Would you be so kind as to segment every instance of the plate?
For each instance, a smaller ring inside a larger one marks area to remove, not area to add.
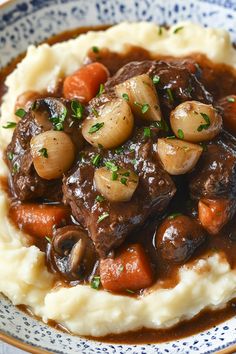
[[[51,36],[62,31],[78,27],[117,23],[123,21],[153,21],[157,23],[170,25],[183,20],[189,20],[207,26],[225,28],[231,33],[232,40],[236,40],[236,1],[224,0],[208,0],[204,1],[198,0],[164,0],[38,0],[27,0],[6,1],[0,8],[0,67],[4,66],[13,58],[24,51],[30,43],[38,43]],[[0,339],[33,353],[46,353],[50,352],[65,354],[105,354],[162,354],[167,353],[176,354],[199,353],[203,354],[218,353],[231,353],[236,352],[236,318],[231,319],[211,329],[187,338],[159,344],[133,345],[117,345],[102,343],[81,338],[58,331],[29,316],[15,307],[4,297],[0,295]]]

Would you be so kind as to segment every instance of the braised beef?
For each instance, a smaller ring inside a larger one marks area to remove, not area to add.
[[[183,263],[187,261],[193,254],[198,247],[204,242],[206,238],[206,234],[204,230],[194,219],[184,215],[173,215],[164,220],[157,230],[156,237],[156,246],[158,251],[161,255],[163,259],[176,263]]]
[[[191,197],[194,199],[207,198],[211,199],[224,198],[236,198],[236,138],[226,132],[222,132],[213,142],[209,142],[206,147],[206,151],[204,151],[194,171],[190,174],[189,181],[190,181],[189,186]]]
[[[152,78],[156,75],[160,77],[160,82],[155,86],[159,95],[161,105],[161,109],[167,119],[171,110],[184,101],[193,100],[199,101],[205,103],[212,103],[213,99],[211,95],[198,80],[195,74],[193,74],[192,63],[187,61],[169,63],[162,61],[153,61],[148,60],[140,62],[131,62],[123,67],[112,77],[108,80],[105,86],[106,92],[112,90],[114,86],[127,80],[135,76],[147,73]]]
[[[107,161],[114,161],[119,166],[124,168],[134,170],[139,176],[139,185],[130,202],[122,202],[112,203],[106,200],[100,203],[96,201],[96,197],[99,193],[96,190],[93,182],[93,178],[95,169],[91,162],[92,158],[96,155],[97,151],[90,147],[81,152],[81,159],[73,170],[64,178],[63,183],[64,201],[70,205],[74,216],[88,231],[95,245],[97,252],[104,257],[112,249],[120,245],[128,234],[135,228],[142,224],[150,215],[156,215],[160,213],[164,210],[175,193],[175,186],[169,175],[164,171],[156,156],[153,144],[156,138],[155,134],[153,134],[153,140],[143,138],[143,130],[141,129],[134,134],[133,138],[124,145],[121,154],[117,151],[100,151],[103,163]],[[104,213],[108,213],[108,216],[101,223],[98,218]]]
[[[33,161],[30,150],[30,144],[31,138],[45,131],[55,128],[54,126],[56,121],[55,118],[62,116],[64,110],[67,112],[64,124],[64,131],[69,134],[70,134],[75,144],[79,147],[82,141],[81,134],[79,130],[79,122],[73,119],[70,107],[70,103],[62,99],[48,98],[36,100],[31,108],[19,122],[13,134],[13,138],[6,151],[7,162],[11,173],[10,182],[12,194],[21,201],[39,198],[41,197],[52,200],[57,200],[62,198],[61,185],[61,180],[53,180],[49,181],[39,177],[34,168]]]

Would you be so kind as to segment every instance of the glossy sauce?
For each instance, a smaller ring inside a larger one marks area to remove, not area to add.
[[[115,343],[153,343],[174,340],[181,337],[185,337],[211,327],[235,315],[236,311],[235,302],[230,302],[224,310],[214,311],[205,311],[190,321],[184,322],[170,329],[162,330],[154,330],[144,329],[134,332],[130,332],[123,334],[105,336],[102,340]],[[144,244],[152,263],[153,267],[159,286],[166,288],[174,287],[178,281],[177,273],[180,266],[175,265],[171,265],[167,262],[157,261],[156,251],[153,245],[154,241],[155,230],[161,220],[152,219],[138,231],[128,236],[126,243],[138,242]],[[204,56],[200,54],[195,54],[187,57],[197,62],[200,66],[202,70],[201,81],[204,85],[213,95],[216,100],[224,96],[236,93],[236,77],[233,69],[223,64],[213,64]],[[154,59],[172,61],[176,62],[179,59],[163,56],[153,57],[144,49],[130,46],[124,54],[113,53],[106,49],[99,50],[99,53],[89,52],[84,62],[99,61],[108,67],[109,71],[113,74],[121,67],[130,61]],[[216,250],[220,250],[224,252],[232,268],[236,268],[236,221],[234,220],[223,228],[219,235],[213,236],[208,236],[207,240],[197,251],[191,259],[191,261]],[[168,208],[168,214],[175,212],[179,212],[186,213],[191,215],[191,211],[184,205],[187,199],[180,191],[175,197]],[[69,31],[51,38],[47,42],[51,44],[72,38],[88,31],[88,28],[81,28],[73,31]],[[7,91],[4,85],[4,79],[14,68],[18,61],[22,59],[21,55],[7,67],[0,72],[0,97]],[[54,286],[74,286],[77,282],[70,283],[58,275]],[[46,247],[47,243],[43,240],[35,240],[35,244],[42,250],[46,252]],[[56,327],[62,329],[60,325],[50,321],[50,324]],[[107,26],[89,29],[96,30],[105,29]],[[1,184],[6,191],[6,182],[1,181]],[[24,306],[20,308],[26,310]]]

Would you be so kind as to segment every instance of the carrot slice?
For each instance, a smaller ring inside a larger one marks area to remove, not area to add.
[[[232,213],[235,209],[235,202],[227,199],[221,199],[217,200],[209,199],[201,199],[198,204],[198,211],[199,219],[203,227],[211,234],[217,234],[226,223],[228,222],[232,215]]]
[[[107,68],[103,64],[96,62],[85,66],[81,68],[73,74],[69,76],[64,80],[63,87],[63,93],[65,98],[70,99],[77,98],[83,103],[88,103],[98,92],[100,84],[105,83],[109,75]]]
[[[101,282],[104,289],[115,292],[125,291],[130,290],[134,291],[140,289],[145,288],[151,285],[153,281],[151,266],[146,254],[143,248],[140,244],[133,244],[126,249],[121,252],[118,256],[113,259],[112,258],[102,259],[100,263],[100,272]]]
[[[69,220],[70,213],[68,207],[61,205],[55,205],[33,204],[18,204],[10,208],[9,214],[11,218],[18,227],[22,230],[35,237],[44,238],[45,236],[52,237],[54,225],[58,226],[64,221]]]

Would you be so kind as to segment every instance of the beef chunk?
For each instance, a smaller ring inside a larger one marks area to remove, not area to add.
[[[195,100],[205,103],[212,103],[213,99],[210,93],[206,91],[203,85],[198,81],[197,76],[193,74],[193,70],[190,71],[192,64],[187,61],[169,63],[162,61],[153,61],[147,60],[142,62],[131,62],[123,67],[112,77],[108,80],[105,86],[107,91],[111,91],[114,86],[127,80],[135,76],[147,73],[152,78],[156,75],[160,76],[160,80],[156,87],[159,95],[162,111],[167,118],[171,110],[184,101]]]
[[[74,169],[64,178],[63,183],[64,200],[71,206],[73,214],[77,221],[87,228],[97,251],[102,257],[106,256],[110,250],[120,245],[128,234],[132,230],[140,225],[152,214],[162,213],[175,193],[175,186],[169,175],[165,172],[156,157],[153,145],[156,138],[144,140],[143,133],[136,132],[131,140],[125,144],[122,152],[118,151],[105,151],[101,153],[103,159],[102,163],[112,160],[119,166],[129,170],[134,170],[139,176],[139,184],[132,198],[129,202],[110,202],[106,200],[100,203],[96,201],[96,196],[99,194],[94,185],[93,178],[95,169],[90,160],[98,153],[90,146],[81,153],[82,158]],[[107,212],[109,216],[99,223],[99,216]]]
[[[55,200],[61,199],[62,195],[61,190],[61,180],[55,180],[49,181],[39,177],[34,168],[30,148],[30,144],[31,138],[45,131],[55,128],[55,124],[58,122],[57,117],[63,117],[63,112],[67,113],[66,114],[65,122],[63,123],[65,132],[71,135],[72,138],[77,145],[78,137],[78,123],[73,121],[73,118],[70,111],[70,103],[63,100],[53,98],[37,99],[33,106],[19,122],[14,132],[11,143],[7,146],[6,154],[9,168],[11,172],[10,185],[12,194],[22,201],[43,197],[44,198]],[[71,122],[73,123],[73,130],[71,126]]]
[[[192,199],[208,198],[212,199],[223,198],[236,198],[236,139],[228,133],[222,132],[215,140],[207,145],[207,149],[203,154],[197,166],[189,178],[190,182],[189,186]]]

